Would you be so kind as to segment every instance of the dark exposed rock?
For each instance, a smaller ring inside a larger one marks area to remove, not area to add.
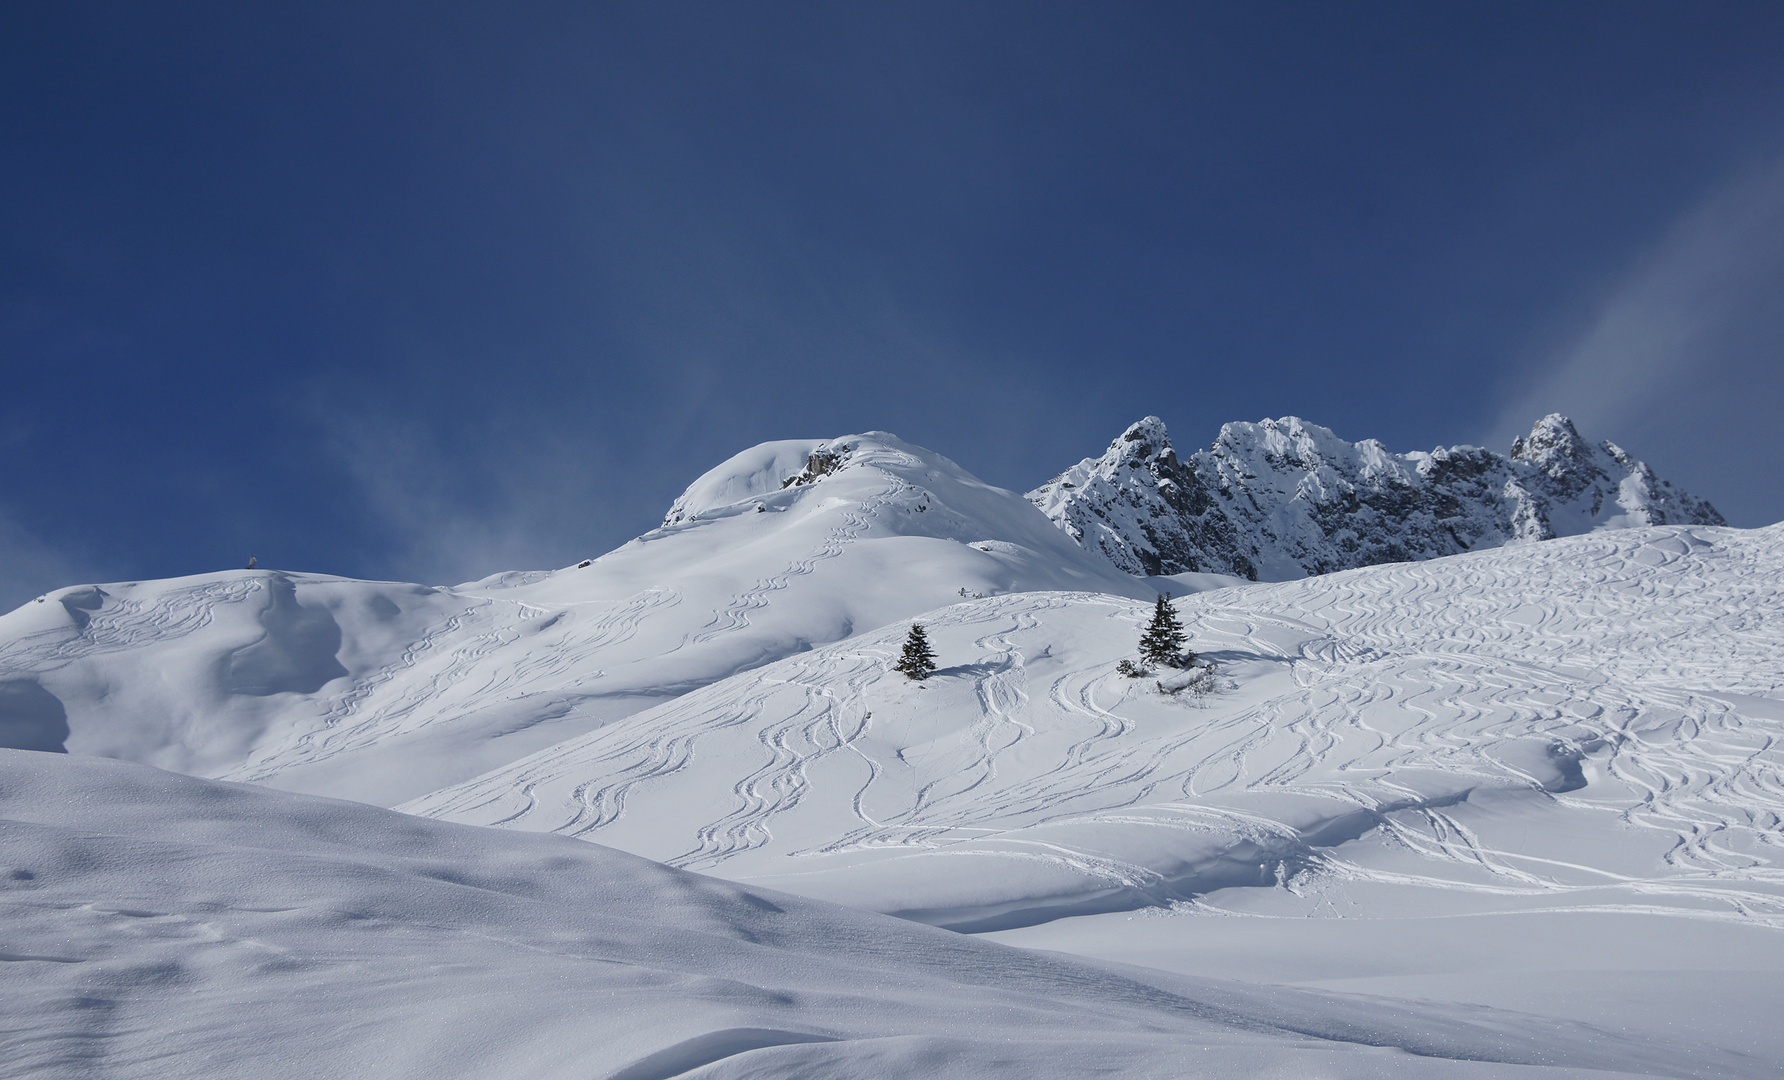
[[[786,479],[782,484],[782,488],[799,486],[813,482],[840,469],[845,462],[852,447],[844,445],[832,448],[821,446],[810,454],[804,469],[799,473]]]
[[[1551,414],[1515,442],[1509,456],[1466,445],[1396,456],[1372,439],[1353,444],[1296,418],[1225,425],[1211,447],[1183,461],[1175,454],[1162,421],[1150,416],[1124,431],[1101,458],[1087,459],[1027,496],[1073,538],[1134,575],[1213,571],[1258,580],[1283,580],[1380,563],[1415,560],[1605,528],[1675,523],[1717,525],[1726,523],[1710,504],[1674,488],[1614,444],[1589,445],[1566,417]]]

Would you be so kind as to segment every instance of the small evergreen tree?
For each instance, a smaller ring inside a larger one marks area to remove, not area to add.
[[[929,644],[924,628],[919,624],[912,625],[904,645],[900,659],[894,668],[913,680],[920,681],[936,670],[935,656]]]
[[[1139,642],[1139,653],[1142,661],[1149,665],[1184,667],[1194,662],[1194,656],[1182,650],[1187,637],[1169,601],[1171,595],[1167,592],[1157,598],[1153,616]]]

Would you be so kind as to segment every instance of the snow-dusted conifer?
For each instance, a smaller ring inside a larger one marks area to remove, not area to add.
[[[924,629],[920,624],[912,624],[911,628],[902,649],[901,657],[894,668],[913,680],[920,681],[936,670],[935,658]]]
[[[1149,665],[1184,667],[1194,662],[1194,655],[1183,651],[1186,635],[1170,603],[1169,592],[1160,595],[1157,599],[1153,616],[1140,640],[1139,651],[1142,661]]]

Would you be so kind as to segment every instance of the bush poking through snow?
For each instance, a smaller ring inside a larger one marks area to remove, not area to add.
[[[1186,695],[1199,698],[1212,693],[1219,688],[1216,670],[1212,664],[1192,665],[1187,672],[1154,681],[1158,693],[1170,696]]]
[[[1142,667],[1127,659],[1123,659],[1117,665],[1117,672],[1127,678],[1134,679],[1143,677],[1149,673]]]
[[[920,624],[912,624],[911,628],[902,649],[901,657],[894,669],[901,672],[912,680],[921,681],[936,670],[935,658],[924,629]]]

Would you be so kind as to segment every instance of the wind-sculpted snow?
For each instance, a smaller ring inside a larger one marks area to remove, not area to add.
[[[683,866],[955,928],[983,931],[1076,914],[1167,906],[1231,886],[1281,888],[1318,900],[1386,887],[1489,910],[1654,910],[1784,928],[1784,526],[1763,530],[1668,527],[1600,533],[1443,559],[1200,594],[1176,602],[1195,650],[1218,665],[1224,688],[1204,697],[1168,696],[1116,673],[1150,612],[1145,604],[1093,593],[1022,594],[960,603],[922,617],[944,667],[921,685],[890,672],[904,625],[773,663],[406,805],[422,815],[579,836]]]
[[[955,596],[1083,587],[1142,597],[1152,590],[1082,551],[1018,495],[984,485],[944,458],[880,433],[819,442],[774,443],[740,455],[694,482],[662,527],[588,564],[547,573],[509,573],[454,588],[368,582],[276,571],[235,571],[182,579],[64,589],[0,618],[0,682],[26,710],[15,724],[0,712],[0,734],[14,744],[123,758],[183,771],[389,804],[468,777],[730,675],[939,606]]]
[[[1725,521],[1709,503],[1674,488],[1613,443],[1587,444],[1567,418],[1552,414],[1515,442],[1509,457],[1467,445],[1396,456],[1373,439],[1354,444],[1296,418],[1224,425],[1211,448],[1178,460],[1162,421],[1149,416],[1122,433],[1100,459],[1087,459],[1027,495],[1069,535],[1129,573],[1147,576],[1209,571],[1274,582],[1386,562],[1417,560],[1604,529],[1669,524],[1723,525]]]
[[[1766,1075],[1740,1055],[1495,1010],[1392,1006],[1373,998],[1127,971],[1014,949],[874,914],[702,877],[578,841],[430,822],[366,806],[207,781],[106,760],[0,749],[0,1076],[95,1080],[264,1077],[667,1080],[671,1077],[844,1078],[1383,1076],[1488,1078],[1719,1077]]]
[[[0,765],[0,1076],[1085,1076],[1775,1076],[1784,1054],[1770,1006],[1784,991],[1784,532],[1683,525],[1619,529],[1263,586],[1196,572],[1144,581],[1086,550],[1025,500],[887,435],[764,444],[691,484],[660,528],[597,560],[443,588],[261,570],[59,590],[0,618],[0,745]],[[1607,445],[1596,452],[1551,423],[1515,452],[1528,486],[1516,528],[1616,526],[1707,511]],[[1205,694],[1124,676],[1157,587],[1209,590],[1176,601],[1192,646],[1217,670]],[[1397,482],[1409,460],[1367,448],[1347,465],[1302,470],[1294,513],[1254,506],[1279,540],[1338,505],[1319,494]],[[1280,479],[1341,449],[1322,429],[1275,430]],[[890,670],[913,617],[926,624],[943,668],[919,684]],[[1395,557],[1378,529],[1385,504],[1358,495],[1345,551]],[[998,948],[935,926],[1149,967],[1122,971]],[[267,790],[266,786],[354,796],[446,822]],[[181,778],[104,756],[264,786]],[[1335,977],[1382,998],[1327,994]],[[1489,460],[1458,450],[1433,470]]]

